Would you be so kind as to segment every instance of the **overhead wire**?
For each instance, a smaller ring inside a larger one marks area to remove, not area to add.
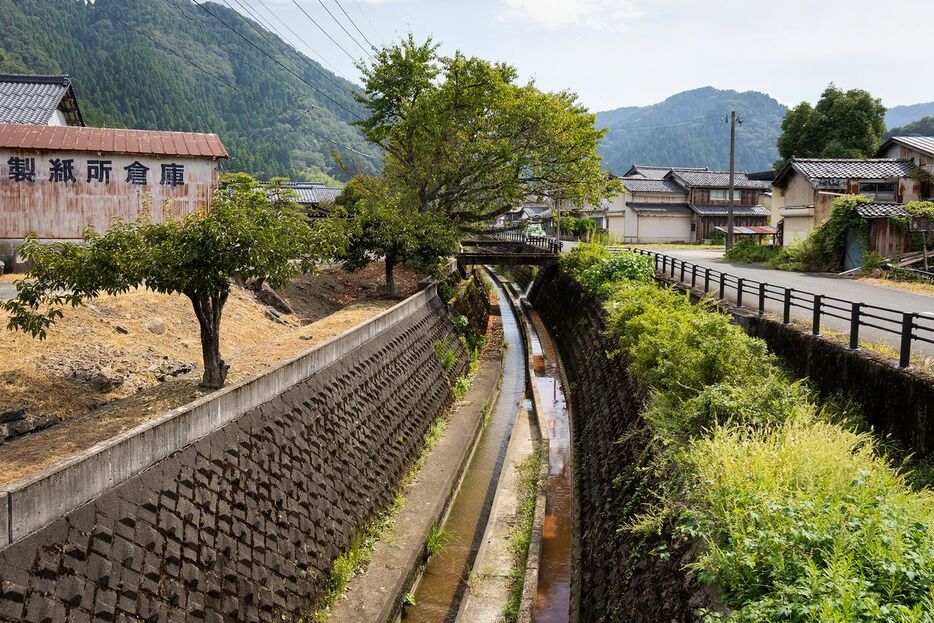
[[[329,61],[308,44],[306,40],[299,35],[296,31],[276,13],[271,10],[263,1],[257,0],[256,4],[262,7],[297,39],[310,51],[333,70],[333,73],[343,79],[348,80],[341,75],[339,70]],[[270,26],[269,29],[273,32],[278,32]],[[284,41],[286,39],[282,37]]]
[[[322,0],[318,0],[318,2],[321,6],[341,29],[366,55],[372,59],[372,55],[344,26],[330,10]]]
[[[335,2],[341,11],[356,30],[371,47],[371,49],[375,49],[379,46],[374,45],[359,27],[353,19],[347,12],[341,4],[339,0],[335,0]]]
[[[358,59],[354,58],[339,42],[332,37],[330,33],[319,24],[296,0],[292,0],[293,3],[317,28],[349,58],[352,62],[357,63]]]
[[[265,108],[266,104],[223,78],[207,70],[197,63],[183,56],[171,48],[160,42],[148,33],[133,26],[117,15],[106,9],[100,3],[94,3],[90,5],[115,19],[131,30],[145,37],[157,47],[174,56],[183,62],[194,67],[205,75],[223,84],[232,90],[261,106]],[[309,127],[309,131],[322,139],[348,151],[378,161],[378,157],[356,149],[348,145],[343,144]],[[277,117],[291,111],[287,110],[277,115]],[[310,108],[300,112],[310,112]]]
[[[200,8],[209,14],[255,49],[268,58],[287,71],[302,82],[323,96],[323,97],[359,120],[363,120],[358,114],[333,98],[323,90],[309,82],[302,76],[284,64],[279,60],[261,48],[225,21],[211,11],[202,3],[194,3]]]
[[[368,15],[360,5],[357,0],[353,0],[354,3],[358,10],[363,16],[366,20],[372,30],[383,45],[385,45],[385,40],[370,19]]]

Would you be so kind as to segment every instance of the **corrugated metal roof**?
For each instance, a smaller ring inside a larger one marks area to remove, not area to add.
[[[71,84],[69,76],[45,76],[0,74],[0,123],[47,125],[69,91]]]
[[[690,208],[695,212],[704,216],[728,216],[728,206],[724,205],[703,205],[689,204]],[[770,211],[760,205],[755,206],[733,206],[733,212],[734,216],[762,216],[766,217],[770,215]]]
[[[628,207],[637,213],[674,214],[690,214],[691,212],[688,203],[651,203],[627,202]]]
[[[80,127],[2,124],[0,128],[0,148],[31,150],[82,151],[167,156],[203,157],[229,157],[217,134]]]
[[[777,233],[777,228],[770,226],[734,226],[733,228],[734,234],[747,235],[773,235]],[[722,226],[715,226],[715,229],[725,233],[727,233],[727,228]]]
[[[934,137],[930,136],[893,136],[880,148],[880,152],[886,148],[891,141],[905,146],[911,149],[925,153],[934,157]]]
[[[691,187],[729,188],[729,171],[707,171],[673,170],[671,176],[684,185]],[[771,186],[768,182],[748,179],[745,172],[734,172],[734,188],[744,189],[768,190]]]
[[[914,165],[911,161],[892,159],[799,159],[795,158],[790,163],[792,168],[810,181],[813,187],[836,187],[836,181],[851,179],[887,179],[907,176],[913,170]]]
[[[284,185],[295,191],[298,195],[297,202],[303,204],[312,204],[319,205],[326,202],[333,202],[342,191],[341,188],[328,187],[323,184],[316,183],[295,182]]]
[[[885,203],[875,202],[867,204],[861,204],[857,206],[857,212],[862,218],[872,219],[898,217],[907,217],[908,213],[904,210],[900,204],[892,203]]]
[[[625,189],[631,192],[648,192],[685,194],[685,189],[675,182],[671,180],[634,178],[622,178],[621,180]]]

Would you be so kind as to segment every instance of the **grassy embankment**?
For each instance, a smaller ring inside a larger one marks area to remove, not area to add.
[[[712,304],[693,305],[685,295],[657,287],[647,259],[623,252],[607,260],[601,249],[585,245],[565,259],[562,266],[607,303],[609,333],[630,356],[632,373],[649,391],[643,414],[654,456],[653,470],[663,484],[656,501],[643,507],[639,519],[619,528],[637,533],[664,530],[696,539],[702,547],[692,565],[704,580],[717,585],[727,613],[698,612],[708,621],[931,621],[934,614],[934,500],[928,488],[911,488],[906,474],[890,464],[871,434],[857,431],[819,407],[804,384],[789,379],[760,340],[749,338]]]

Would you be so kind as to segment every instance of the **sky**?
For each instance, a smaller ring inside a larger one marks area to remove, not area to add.
[[[765,92],[788,106],[806,100],[814,102],[830,81],[842,88],[863,88],[890,106],[934,101],[930,26],[934,21],[934,0],[530,0],[248,0],[248,4],[266,3],[314,50],[313,54],[279,23],[271,21],[297,48],[356,83],[359,73],[350,57],[363,57],[364,52],[324,9],[328,8],[361,45],[384,45],[412,33],[419,40],[431,36],[447,54],[455,50],[516,66],[522,78],[546,90],[567,89],[577,93],[584,104],[594,111],[656,103],[680,91],[704,86]],[[309,18],[313,18],[338,42],[329,41]]]

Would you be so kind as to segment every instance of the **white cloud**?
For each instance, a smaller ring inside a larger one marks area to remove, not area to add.
[[[636,7],[631,0],[501,0],[504,7],[500,14],[501,19],[516,20],[526,20],[553,30],[574,26],[582,26],[596,30],[608,30],[619,31],[628,29],[632,21],[641,16],[645,12]]]

